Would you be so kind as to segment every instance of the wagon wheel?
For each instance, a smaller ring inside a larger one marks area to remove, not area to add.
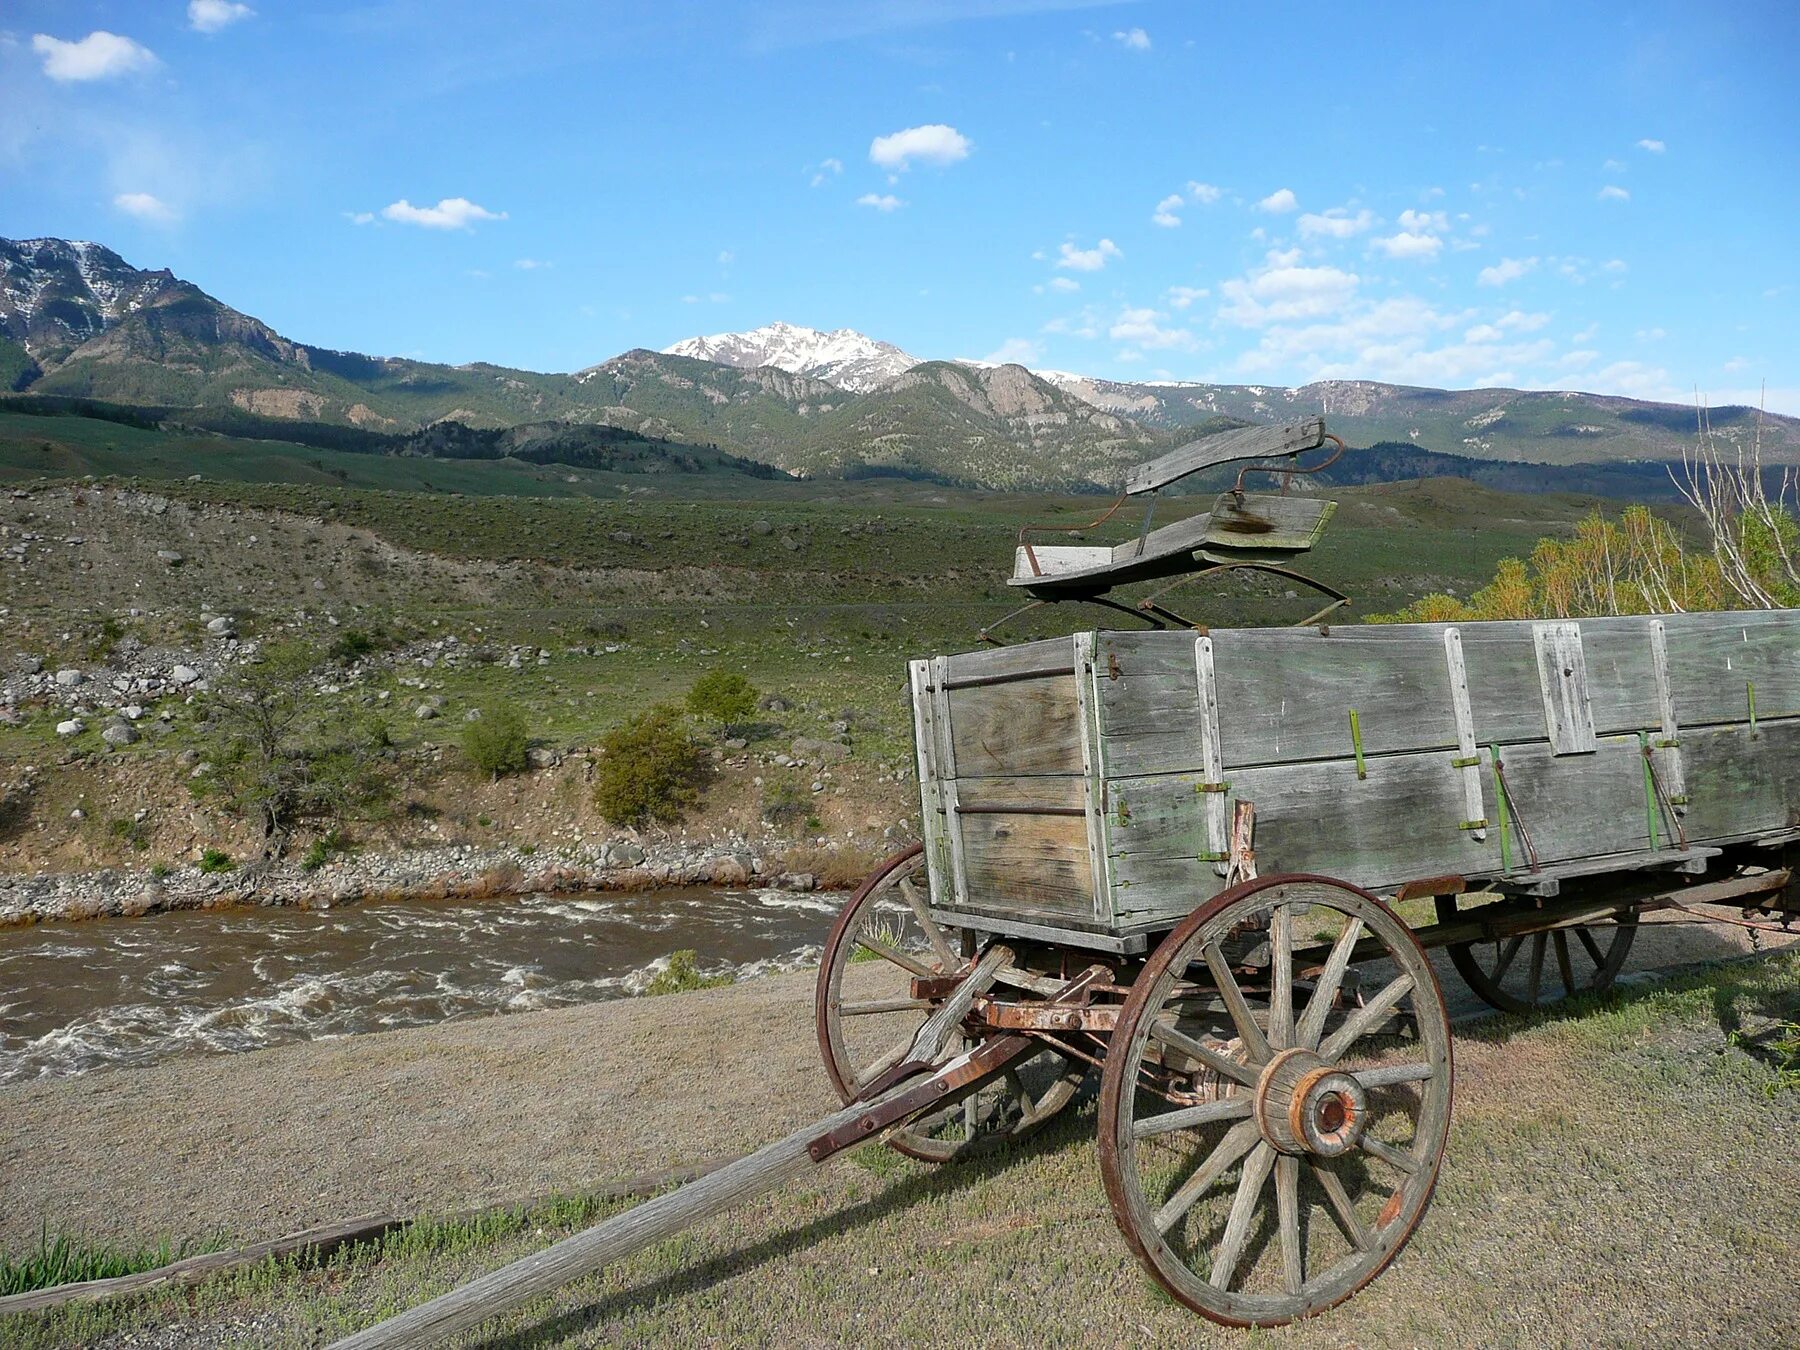
[[[1397,1255],[1421,1219],[1435,1184],[1450,1116],[1452,1077],[1450,1035],[1441,992],[1426,956],[1406,924],[1377,898],[1344,882],[1286,874],[1230,887],[1196,911],[1151,956],[1119,1015],[1102,1082],[1098,1145],[1108,1197],[1126,1239],[1163,1288],[1205,1317],[1232,1325],[1276,1325],[1319,1312],[1355,1294]],[[1298,967],[1290,958],[1297,940],[1332,944],[1322,965]]]
[[[962,953],[963,930],[942,927],[927,915],[923,847],[917,845],[884,861],[855,892],[836,921],[827,940],[816,989],[815,1009],[818,1039],[828,1074],[846,1103],[899,1060],[935,1003],[912,995],[912,978],[955,974],[969,965]],[[1009,1068],[1004,1075],[934,1116],[926,1117],[891,1135],[887,1141],[902,1153],[931,1163],[966,1157],[1036,1129],[1071,1101],[1086,1069],[1048,1051]],[[948,1053],[959,1053],[969,1041],[953,1036]]]
[[[1492,942],[1448,945],[1446,951],[1452,963],[1470,989],[1487,1004],[1504,1012],[1528,1013],[1579,994],[1603,992],[1611,986],[1627,958],[1637,932],[1639,915],[1631,908],[1610,921],[1500,938]],[[1437,896],[1435,902],[1439,922],[1448,922],[1484,908],[1467,896]]]

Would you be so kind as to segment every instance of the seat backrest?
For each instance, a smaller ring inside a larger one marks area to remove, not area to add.
[[[1315,448],[1323,444],[1325,433],[1324,418],[1316,417],[1285,425],[1254,425],[1208,434],[1133,469],[1125,481],[1125,492],[1130,496],[1152,491],[1200,470],[1229,462],[1285,455]]]

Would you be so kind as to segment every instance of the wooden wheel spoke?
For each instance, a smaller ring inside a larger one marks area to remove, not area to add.
[[[1579,927],[1574,930],[1577,937],[1598,969],[1604,969],[1607,963],[1606,955],[1602,952],[1589,929],[1585,927]]]
[[[1278,903],[1271,912],[1270,937],[1271,989],[1268,1040],[1275,1050],[1287,1049],[1294,1044],[1293,987],[1293,947],[1291,906]]]
[[[1298,1028],[1296,1044],[1302,1048],[1316,1049],[1326,1021],[1336,998],[1356,945],[1365,927],[1360,918],[1352,915],[1329,955]]]
[[[1497,985],[1504,977],[1520,950],[1524,941],[1524,935],[1511,938],[1498,953],[1496,963],[1489,976],[1490,980]]]
[[[1203,956],[1240,1037],[1249,1051],[1252,1061],[1259,1063],[1266,1062],[1272,1055],[1271,1043],[1257,1022],[1217,944],[1206,945]]]
[[[1373,1157],[1409,1175],[1418,1172],[1422,1164],[1414,1154],[1383,1142],[1366,1134],[1359,1142],[1359,1147]]]
[[[1161,1207],[1153,1217],[1153,1224],[1159,1234],[1165,1235],[1182,1220],[1204,1193],[1220,1176],[1261,1142],[1258,1128],[1254,1120],[1242,1120],[1232,1127],[1208,1156],[1188,1179]]]
[[[1366,1090],[1413,1082],[1424,1081],[1433,1077],[1436,1071],[1434,1066],[1427,1062],[1411,1062],[1355,1071],[1351,1074]]]
[[[1310,1159],[1311,1170],[1352,1245],[1360,1252],[1367,1252],[1375,1244],[1372,1236],[1357,1214],[1341,1179],[1333,1169],[1324,1162]]]
[[[941,969],[948,971],[953,970],[962,964],[961,959],[952,951],[939,926],[930,917],[925,899],[918,891],[910,877],[902,876],[897,885],[903,898],[914,914],[929,944],[941,963]]]
[[[855,939],[856,943],[880,958],[923,978],[930,978],[938,973],[911,956],[896,950],[875,939],[859,933]]]
[[[1248,1087],[1257,1087],[1260,1076],[1257,1070],[1228,1058],[1214,1049],[1162,1022],[1154,1022],[1149,1029],[1149,1035],[1166,1046],[1199,1060],[1214,1071]]]
[[[851,1017],[874,1015],[904,1011],[927,1010],[934,1006],[928,999],[894,998],[889,999],[844,1003],[839,1006],[840,1015]]]
[[[1558,929],[1551,934],[1554,943],[1560,978],[1567,995],[1572,997],[1578,992],[1573,972],[1567,934],[1564,930]]]
[[[1319,1054],[1328,1062],[1336,1061],[1352,1044],[1385,1018],[1414,987],[1415,982],[1412,976],[1403,974],[1394,979],[1362,1007],[1352,1014],[1320,1045]]]
[[[1275,1174],[1279,1234],[1283,1268],[1284,1290],[1290,1295],[1299,1295],[1304,1284],[1303,1251],[1300,1232],[1298,1194],[1299,1158],[1284,1153],[1277,1159]]]
[[[1216,1289],[1227,1291],[1235,1274],[1249,1236],[1258,1200],[1273,1166],[1276,1152],[1269,1144],[1258,1141],[1245,1162],[1223,1236],[1214,1257],[1209,1281]]]
[[[1141,1139],[1174,1132],[1217,1121],[1241,1118],[1250,1114],[1253,1100],[1247,1096],[1234,1096],[1133,1121],[1133,1137]]]
[[[1541,982],[1548,944],[1547,933],[1539,932],[1532,936],[1526,1003],[1536,1005],[1539,1001]]]

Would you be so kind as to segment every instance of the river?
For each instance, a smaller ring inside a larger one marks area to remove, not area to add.
[[[747,891],[677,890],[458,902],[393,902],[310,911],[281,908],[197,911],[0,930],[0,1083],[76,1074],[99,1068],[146,1065],[181,1054],[236,1052],[303,1040],[624,997],[637,992],[674,950],[695,949],[702,972],[748,975],[815,962],[842,896]]]

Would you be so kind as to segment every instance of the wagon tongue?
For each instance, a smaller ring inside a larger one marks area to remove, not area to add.
[[[960,1031],[975,1002],[1015,959],[1005,946],[993,946],[972,967],[957,989],[919,1030],[892,1085],[724,1167],[375,1326],[338,1341],[333,1350],[386,1350],[435,1344],[486,1319],[665,1238],[723,1210],[761,1196],[832,1155],[877,1137],[886,1127],[902,1125],[975,1089],[1025,1054],[1041,1050],[1041,1043],[1031,1036],[1013,1034],[988,1038],[978,1047],[938,1064],[951,1035]],[[1094,965],[1059,988],[1051,1001],[1083,1002],[1091,985],[1108,977],[1106,968]]]

